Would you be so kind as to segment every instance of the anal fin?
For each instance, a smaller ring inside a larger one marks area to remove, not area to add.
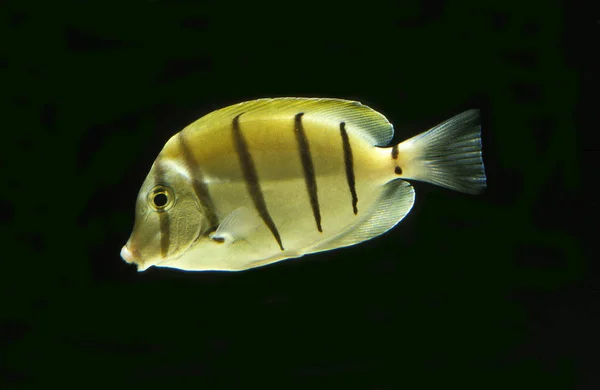
[[[413,187],[407,182],[400,179],[396,179],[383,186],[377,200],[372,207],[359,222],[350,226],[345,230],[337,235],[308,248],[303,252],[307,254],[317,252],[330,250],[353,245],[376,237],[386,232],[391,229],[401,221],[410,211],[414,203],[415,195]]]

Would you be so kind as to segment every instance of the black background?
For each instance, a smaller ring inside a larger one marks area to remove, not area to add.
[[[282,3],[277,7],[254,4],[146,1],[134,5],[96,6],[94,2],[50,3],[30,8],[17,2],[3,3],[0,27],[5,49],[0,59],[3,86],[1,226],[2,247],[0,337],[2,379],[14,386],[38,383],[88,383],[190,385],[211,389],[215,381],[246,389],[252,376],[285,388],[310,384],[338,388],[597,389],[599,301],[591,253],[584,248],[581,235],[594,231],[596,199],[582,193],[585,185],[598,179],[594,166],[599,144],[583,130],[597,130],[596,65],[591,54],[598,49],[599,14],[566,2],[402,1],[395,5],[374,3]],[[131,231],[137,192],[154,159],[170,136],[209,111],[245,100],[280,96],[336,97],[359,100],[385,114],[396,127],[396,143],[470,108],[482,109],[484,157],[489,185],[483,196],[471,196],[416,182],[417,201],[410,215],[392,231],[367,243],[239,273],[193,273],[153,268],[139,274],[118,256]]]

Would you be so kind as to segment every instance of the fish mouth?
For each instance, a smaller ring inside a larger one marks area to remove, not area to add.
[[[121,250],[120,254],[123,259],[124,260],[128,263],[132,263],[136,262],[135,256],[134,255],[129,249],[127,246],[128,245],[124,245]]]
[[[187,247],[183,250],[177,250],[177,255],[166,258],[145,258],[143,259],[141,254],[132,243],[130,240],[122,248],[120,252],[121,257],[127,264],[136,264],[138,272],[142,272],[153,266],[158,266],[161,264],[169,264],[183,256],[195,243],[204,237],[201,230],[199,232],[195,239],[187,245]]]
[[[126,263],[136,265],[138,272],[142,272],[153,266],[158,265],[160,262],[153,261],[152,259],[143,260],[138,252],[134,250],[130,250],[128,246],[124,245],[121,250],[120,254],[123,259]]]
[[[143,272],[154,264],[149,264],[148,262],[144,262],[136,255],[126,245],[122,247],[120,254],[123,259],[129,264],[136,264],[138,272]]]
[[[131,251],[125,244],[121,250],[120,254],[123,259],[129,264],[136,264],[138,272],[143,272],[154,264],[152,264],[141,260],[139,254],[134,251]]]

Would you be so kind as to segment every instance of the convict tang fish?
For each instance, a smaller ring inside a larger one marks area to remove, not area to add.
[[[137,265],[139,272],[153,266],[190,270],[240,271],[312,253],[349,246],[379,236],[399,223],[411,209],[415,200],[414,188],[406,180],[419,180],[466,193],[479,193],[486,185],[481,149],[479,111],[469,110],[399,144],[388,146],[393,136],[393,127],[383,115],[358,102],[338,99],[296,98],[255,99],[212,112],[186,127],[168,141],[154,162],[139,192],[133,232],[120,254],[124,260]]]

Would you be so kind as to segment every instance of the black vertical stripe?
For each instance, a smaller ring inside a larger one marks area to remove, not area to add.
[[[397,159],[399,154],[399,152],[398,145],[394,145],[392,149],[391,155],[393,159]]]
[[[268,211],[259,182],[255,166],[249,151],[247,143],[240,129],[239,118],[242,114],[238,114],[233,120],[232,127],[233,140],[240,163],[248,191],[259,214],[264,222],[270,230],[275,238],[281,250],[284,250],[278,230]]]
[[[357,205],[358,200],[355,187],[355,180],[353,164],[353,158],[352,151],[347,132],[345,128],[345,122],[340,122],[340,130],[343,146],[344,158],[347,180],[350,192],[352,197],[352,201],[353,211],[356,216],[357,212],[358,214]]]
[[[170,243],[170,224],[169,215],[165,212],[160,212],[159,210],[158,215],[159,219],[160,239],[160,243],[161,257],[166,258],[168,254]],[[155,167],[155,185],[165,185],[166,181],[165,180],[164,170],[158,161]]]
[[[192,186],[196,196],[204,210],[209,225],[208,229],[214,229],[217,227],[218,223],[213,202],[206,184],[203,177],[202,168],[195,158],[188,145],[182,132],[179,132],[178,138],[186,168],[192,179]]]
[[[160,227],[161,235],[160,241],[161,243],[161,254],[162,258],[166,258],[169,250],[170,242],[170,224],[169,215],[164,212],[159,212]]]
[[[306,185],[315,221],[319,232],[322,232],[320,209],[317,190],[317,186],[313,162],[307,137],[303,126],[302,119],[304,113],[300,113],[295,116],[295,134],[298,145],[300,157],[302,163]]]

